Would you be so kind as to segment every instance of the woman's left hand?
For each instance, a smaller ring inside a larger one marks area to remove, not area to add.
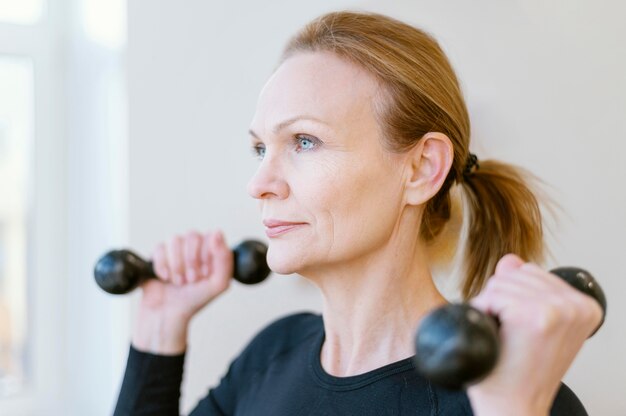
[[[594,299],[572,287],[560,278],[531,263],[526,263],[516,255],[508,254],[500,259],[495,272],[479,295],[470,301],[471,305],[486,313],[498,316],[501,324],[500,330],[501,348],[498,364],[486,379],[468,388],[467,392],[475,414],[480,416],[493,415],[548,415],[562,379],[583,344],[600,323],[602,316],[601,307]]]

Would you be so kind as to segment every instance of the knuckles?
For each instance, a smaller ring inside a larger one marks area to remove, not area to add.
[[[210,258],[215,254],[207,250],[209,246],[208,242],[213,233],[202,234],[196,231],[191,230],[184,234],[176,234],[169,241],[159,243],[153,252],[154,266],[156,274],[164,280],[172,279],[173,283],[180,284],[196,281],[200,278],[208,278],[212,272]]]
[[[552,333],[557,326],[563,323],[563,312],[554,307],[543,307],[534,314],[534,318],[530,327],[533,333],[538,336],[543,336]]]
[[[556,332],[565,333],[577,333],[590,332],[599,324],[601,317],[601,311],[599,305],[594,305],[596,302],[591,298],[583,294],[576,293],[569,296],[562,294],[553,294],[549,296],[545,296],[546,300],[538,300],[534,304],[528,306],[534,311],[530,318],[530,329],[536,336],[540,337],[547,336]]]
[[[498,303],[504,305],[500,310],[506,310],[506,314],[511,321],[515,321],[515,325],[523,325],[531,333],[538,338],[548,336],[556,331],[563,332],[581,333],[587,330],[591,333],[601,322],[603,312],[599,304],[592,297],[580,292],[563,281],[557,276],[553,276],[558,282],[552,281],[549,272],[543,272],[535,265],[525,266],[529,279],[534,278],[543,280],[545,284],[541,285],[525,286],[524,290],[516,291],[515,284],[524,285],[523,281],[511,279],[512,274],[502,273],[492,276],[487,282],[479,297],[488,304]]]

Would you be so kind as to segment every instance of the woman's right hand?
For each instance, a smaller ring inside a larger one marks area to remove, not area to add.
[[[526,262],[516,255],[508,254],[498,261],[495,272],[479,295],[470,300],[471,305],[488,314],[498,316],[500,322],[499,337],[501,341],[498,363],[487,377],[466,389],[475,415],[548,415],[561,385],[561,380],[585,342],[601,322],[603,314],[602,308],[593,298],[577,290],[562,279],[534,264]]]
[[[173,354],[183,352],[186,346],[187,327],[192,317],[211,301],[228,289],[233,273],[233,253],[226,243],[221,230],[204,234],[191,232],[184,236],[176,236],[168,244],[162,243],[156,247],[153,257],[153,267],[158,279],[146,279],[142,285],[143,295],[141,301],[137,325],[133,335],[133,343],[136,348],[149,352]]]

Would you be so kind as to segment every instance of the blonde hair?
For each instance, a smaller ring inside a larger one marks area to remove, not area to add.
[[[479,168],[468,174],[463,174],[469,156],[470,124],[468,113],[457,78],[446,56],[436,41],[424,31],[389,17],[373,13],[333,12],[322,16],[309,23],[290,40],[285,49],[281,61],[300,51],[328,51],[357,64],[376,77],[382,88],[382,102],[377,105],[379,122],[383,129],[385,146],[389,151],[400,152],[410,150],[426,133],[435,131],[446,134],[452,142],[454,150],[453,164],[441,189],[426,205],[419,232],[425,243],[433,243],[451,217],[451,187],[457,183],[463,188],[470,221],[464,257],[465,271],[462,286],[462,295],[466,299],[477,294],[482,288],[487,278],[494,273],[497,261],[506,253],[513,252],[528,261],[542,262],[545,255],[541,214],[538,201],[529,185],[534,176],[524,169],[493,160],[479,160]]]

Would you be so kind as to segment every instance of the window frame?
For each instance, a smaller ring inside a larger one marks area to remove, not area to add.
[[[34,122],[31,152],[31,172],[27,219],[27,238],[28,354],[27,382],[21,394],[0,399],[0,414],[23,415],[53,414],[74,415],[111,413],[121,384],[130,338],[131,305],[138,295],[119,298],[107,295],[98,288],[93,279],[93,266],[99,255],[110,248],[123,247],[128,241],[128,206],[129,202],[127,116],[125,73],[125,43],[113,46],[90,36],[85,16],[91,7],[102,6],[90,0],[47,0],[43,15],[37,23],[28,25],[0,22],[0,54],[31,58],[34,66]],[[117,28],[124,16],[111,15],[109,24]]]
[[[18,394],[0,398],[1,413],[16,415],[32,415],[43,409],[48,409],[54,415],[60,408],[59,398],[63,397],[63,383],[58,382],[58,375],[63,373],[65,359],[61,334],[65,333],[65,325],[62,312],[64,275],[66,270],[67,244],[65,237],[66,188],[51,185],[64,183],[64,163],[66,159],[64,129],[64,107],[58,105],[63,79],[59,54],[60,34],[60,14],[50,13],[55,9],[60,12],[61,0],[47,0],[41,18],[34,24],[16,24],[0,21],[0,55],[31,59],[33,67],[33,119],[34,123],[28,158],[27,223],[27,322],[27,363],[24,386]]]

